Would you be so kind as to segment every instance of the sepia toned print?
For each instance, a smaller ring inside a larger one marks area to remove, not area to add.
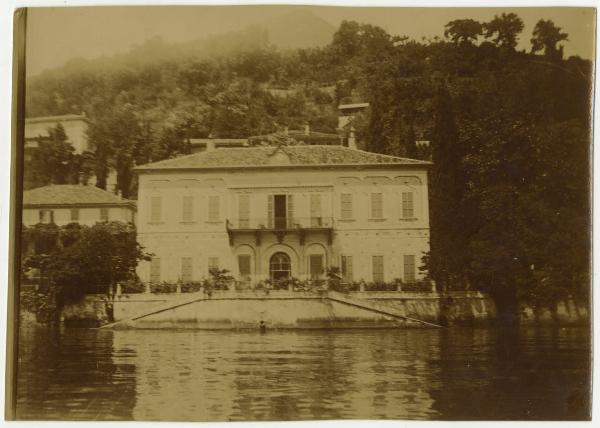
[[[591,113],[595,9],[588,8],[349,8],[306,6],[165,7],[44,8],[21,10],[17,17],[17,53],[16,155],[13,281],[15,304],[12,383],[8,383],[7,418],[23,420],[237,421],[341,419],[496,420],[591,420],[590,183]]]

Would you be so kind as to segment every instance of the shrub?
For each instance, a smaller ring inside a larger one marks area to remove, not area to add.
[[[177,284],[175,283],[161,282],[159,283],[151,283],[149,284],[151,292],[157,294],[175,293],[177,290]]]
[[[181,285],[181,292],[184,293],[198,292],[199,291],[203,288],[203,284],[202,281],[191,281],[187,282],[182,282]]]
[[[121,287],[121,292],[125,294],[143,293],[146,289],[145,284],[141,282],[139,278],[135,277],[135,278],[130,279],[119,283]]]

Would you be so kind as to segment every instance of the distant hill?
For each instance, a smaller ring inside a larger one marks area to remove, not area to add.
[[[336,28],[324,20],[308,10],[297,10],[269,20],[260,25],[266,30],[270,43],[281,48],[289,49],[306,48],[326,45],[330,43]]]

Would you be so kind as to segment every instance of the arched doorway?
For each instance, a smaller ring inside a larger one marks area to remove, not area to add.
[[[269,268],[271,280],[277,280],[286,279],[291,277],[291,262],[290,258],[286,253],[282,252],[278,252],[273,254],[270,260]]]

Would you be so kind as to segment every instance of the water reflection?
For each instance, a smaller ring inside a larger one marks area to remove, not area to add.
[[[18,386],[18,417],[24,419],[111,419],[208,421],[223,420],[276,420],[357,418],[368,419],[585,419],[589,411],[589,331],[578,329],[515,330],[507,333],[489,329],[318,331],[267,332],[132,331],[72,330],[48,332],[24,329],[21,334]]]

